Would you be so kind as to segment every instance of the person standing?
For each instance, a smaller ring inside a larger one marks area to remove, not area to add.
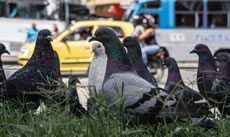
[[[33,22],[32,24],[32,28],[29,29],[27,33],[27,37],[25,43],[32,43],[36,41],[39,30],[38,28],[37,30],[36,23]]]
[[[53,26],[52,35],[54,36],[58,35],[59,31],[57,24],[54,24]]]

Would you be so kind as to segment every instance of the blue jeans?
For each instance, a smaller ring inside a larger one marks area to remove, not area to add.
[[[157,53],[160,49],[160,46],[156,45],[150,45],[142,47],[142,57],[145,64],[149,63],[148,62],[148,55],[152,55]]]

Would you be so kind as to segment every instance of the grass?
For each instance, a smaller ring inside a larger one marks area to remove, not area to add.
[[[51,103],[46,110],[46,111],[38,114],[34,114],[34,112],[28,111],[30,112],[23,113],[18,109],[13,108],[10,106],[4,103],[0,106],[0,136],[3,137],[217,137],[215,136],[224,137],[230,137],[230,131],[229,129],[230,125],[230,119],[222,119],[217,121],[219,129],[207,129],[188,123],[177,122],[169,123],[164,122],[158,123],[151,125],[147,125],[127,124],[127,121],[124,120],[123,113],[123,109],[121,106],[120,112],[114,111],[112,106],[114,104],[107,104],[103,97],[92,97],[89,101],[91,107],[89,113],[85,114],[80,117],[76,117],[69,113],[69,109],[68,104],[62,107],[57,103]],[[122,98],[121,103],[122,105]]]
[[[113,111],[111,107],[113,105],[107,105],[103,99],[93,98],[90,102],[94,102],[90,109],[91,111],[87,114],[81,116],[83,117],[76,117],[70,114],[68,107],[58,107],[58,104],[53,104],[47,108],[48,109],[44,112],[36,115],[32,112],[21,113],[18,109],[11,108],[7,105],[2,104],[0,111],[0,136],[3,137],[153,137],[213,137],[217,136],[224,137],[229,137],[230,133],[229,127],[230,125],[230,120],[228,119],[218,121],[219,129],[215,130],[211,129],[210,130],[197,126],[195,126],[189,123],[172,123],[168,124],[163,122],[153,125],[129,125],[125,123],[121,113]]]

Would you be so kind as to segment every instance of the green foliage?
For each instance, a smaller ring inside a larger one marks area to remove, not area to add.
[[[212,129],[208,130],[198,126],[195,126],[189,123],[168,123],[164,122],[158,123],[154,125],[143,125],[127,124],[127,122],[122,115],[124,110],[122,106],[123,100],[121,99],[119,100],[121,104],[120,112],[114,111],[113,104],[107,104],[105,99],[100,96],[95,97],[91,97],[89,101],[89,109],[88,113],[79,117],[75,117],[69,113],[68,103],[64,106],[59,106],[59,108],[57,104],[52,104],[48,107],[46,111],[38,114],[34,114],[34,112],[28,111],[30,112],[23,113],[19,110],[11,107],[5,103],[0,106],[0,133],[1,137],[153,137],[151,136],[158,137],[214,137],[216,136],[227,137],[230,135],[230,131],[228,128],[230,125],[230,120],[227,119],[218,121],[219,129],[216,130]]]

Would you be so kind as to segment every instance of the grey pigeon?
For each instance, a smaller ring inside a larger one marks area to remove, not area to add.
[[[228,53],[220,53],[216,56],[215,61],[216,59],[219,63],[219,74],[216,78],[213,83],[212,89],[213,99],[217,102],[217,106],[221,113],[225,115],[227,114],[228,116],[230,113],[230,107],[229,109],[230,101],[230,54]]]
[[[217,70],[216,68],[214,59],[211,52],[207,46],[203,44],[199,44],[195,46],[195,48],[189,53],[196,53],[199,57],[198,67],[197,74],[197,82],[198,88],[200,92],[205,98],[209,100],[214,97],[211,91],[212,86],[217,74]],[[211,100],[210,103],[212,103]]]
[[[115,108],[120,108],[120,100],[122,95],[124,98],[124,106],[125,110],[130,111],[136,114],[146,114],[151,113],[152,117],[153,116],[159,113],[163,105],[161,98],[166,98],[168,94],[161,92],[154,86],[136,74],[135,70],[132,66],[127,55],[124,47],[119,39],[113,31],[109,28],[100,27],[102,28],[97,29],[94,35],[96,35],[89,40],[91,41],[93,40],[101,42],[105,47],[106,52],[108,60],[107,61],[107,65],[104,82],[103,83],[103,91],[104,95],[108,98],[109,102],[115,102]],[[170,104],[174,104],[176,100],[169,100],[168,103]]]
[[[31,95],[36,91],[40,92],[42,88],[43,89],[49,90],[58,86],[56,86],[54,81],[58,81],[60,73],[56,67],[58,66],[57,63],[58,61],[51,44],[52,36],[50,31],[46,29],[39,31],[39,33],[36,42],[35,48],[31,58],[28,60],[27,64],[17,71],[12,75],[5,81],[4,80],[5,87],[6,88],[2,90],[2,95],[9,98],[19,98],[20,102],[27,101],[38,101],[38,99],[42,97],[40,94],[35,95]]]
[[[123,41],[123,45],[127,48],[128,52],[128,56],[131,63],[135,69],[138,75],[155,86],[158,87],[157,81],[156,80],[153,76],[149,71],[143,61],[142,56],[141,48],[139,43],[137,39],[133,37],[126,37]]]
[[[95,95],[95,91],[97,95],[102,93],[102,86],[106,70],[107,60],[107,55],[106,57],[104,46],[100,43],[94,43],[92,48],[94,53],[94,56],[91,62],[89,69],[88,82],[90,93],[91,95]]]
[[[81,106],[80,101],[77,91],[76,83],[80,83],[80,82],[77,76],[72,76],[72,74],[69,78],[68,83],[68,89],[66,93],[66,96],[69,101],[70,108],[70,112],[74,115],[77,116],[81,116],[82,113],[83,115],[86,111],[82,105]]]
[[[108,58],[107,63],[107,67],[103,84],[103,93],[110,103],[114,105],[115,109],[120,109],[118,108],[123,107],[129,119],[130,114],[136,116],[141,119],[149,121],[154,118],[160,116],[157,114],[163,115],[162,111],[161,113],[162,108],[165,108],[164,110],[172,112],[169,114],[167,113],[165,114],[169,117],[172,115],[169,115],[180,109],[183,110],[183,116],[187,117],[189,115],[185,115],[186,107],[182,107],[180,106],[184,106],[178,102],[177,99],[172,96],[169,96],[168,94],[137,75],[129,60],[128,56],[122,44],[119,39],[113,31],[109,28],[100,27],[102,28],[97,29],[94,35],[89,41],[95,40],[101,42],[105,47],[106,53]],[[189,113],[194,116],[200,118],[206,114],[194,113],[196,114]],[[180,113],[176,113],[176,116],[182,116],[178,114]],[[180,107],[177,107],[178,104]],[[167,106],[166,109],[164,106]]]
[[[2,63],[1,55],[5,53],[10,54],[8,50],[6,49],[4,44],[0,43],[0,82],[2,82],[6,80],[6,78]]]
[[[172,93],[178,97],[187,107],[190,106],[190,109],[193,109],[193,111],[206,111],[208,115],[209,108],[210,110],[210,106],[209,104],[203,96],[198,92],[190,88],[184,84],[179,68],[175,59],[170,57],[169,57],[164,60],[164,66],[165,64],[168,68],[168,77],[165,86],[165,90],[170,94]]]

